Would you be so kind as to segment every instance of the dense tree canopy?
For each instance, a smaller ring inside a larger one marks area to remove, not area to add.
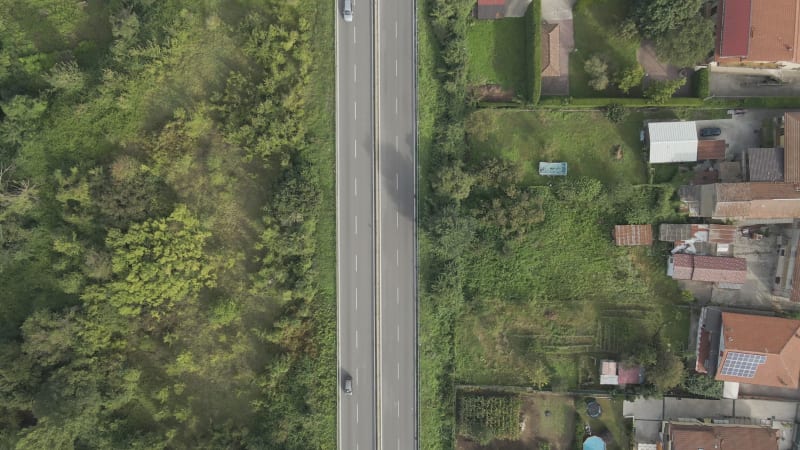
[[[333,55],[330,2],[143,0],[108,1],[0,0],[0,223],[0,447],[25,449],[118,448],[332,448],[335,444],[335,377],[333,280],[319,273],[333,263],[331,78]]]

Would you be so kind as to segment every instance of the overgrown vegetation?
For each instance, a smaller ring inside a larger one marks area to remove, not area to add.
[[[3,16],[0,82],[0,129],[0,284],[3,288],[0,330],[0,444],[3,448],[330,448],[335,446],[335,343],[333,166],[333,5],[328,2],[231,1],[224,4],[181,0],[109,2],[17,1],[0,1]]]
[[[679,67],[687,67],[701,62],[709,56],[714,47],[714,25],[713,21],[701,15],[701,10],[705,3],[705,0],[689,0],[678,2],[670,0],[636,0],[635,5],[631,12],[631,18],[638,26],[640,34],[645,38],[653,41],[659,58],[669,62]]]
[[[522,401],[518,395],[483,395],[479,393],[460,393],[458,400],[458,424],[459,434],[474,440],[483,445],[487,444],[495,439],[513,440],[519,437],[521,430],[520,422]]]

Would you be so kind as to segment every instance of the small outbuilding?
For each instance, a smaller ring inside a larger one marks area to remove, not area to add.
[[[539,162],[539,174],[543,176],[566,176],[567,174],[568,167],[566,162]]]
[[[698,146],[697,127],[694,121],[677,121],[673,122],[648,122],[648,134],[650,154],[649,163],[668,163],[691,162],[698,161]]]
[[[616,225],[613,232],[616,245],[621,246],[647,246],[652,245],[653,238],[652,227],[649,223],[644,225]]]

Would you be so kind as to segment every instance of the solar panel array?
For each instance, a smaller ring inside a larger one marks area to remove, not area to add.
[[[766,356],[754,354],[734,352],[728,352],[721,373],[723,375],[733,376],[747,378],[753,378],[759,365],[766,363]]]

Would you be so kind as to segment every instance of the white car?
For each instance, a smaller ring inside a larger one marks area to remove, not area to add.
[[[352,4],[352,0],[344,0],[343,15],[345,22],[352,22],[353,18]]]

